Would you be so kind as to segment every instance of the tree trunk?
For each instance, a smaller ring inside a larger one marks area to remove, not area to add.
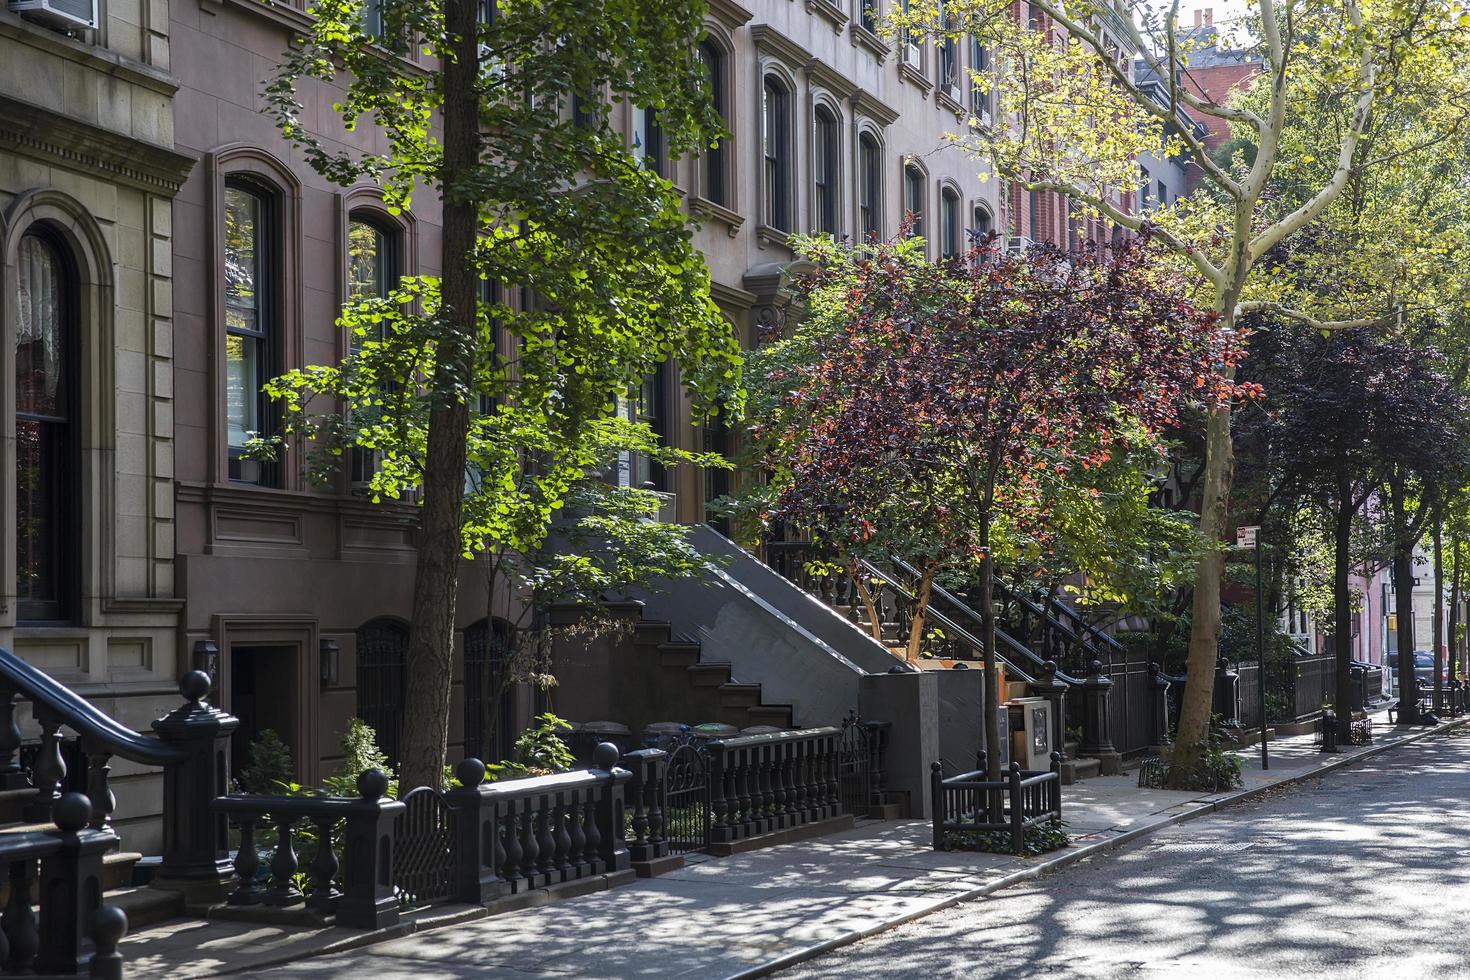
[[[473,369],[478,277],[471,262],[478,232],[478,205],[458,191],[478,164],[479,126],[477,7],[475,0],[445,0],[445,23],[454,56],[444,65],[442,279],[442,321],[455,326],[439,338],[429,396],[434,400],[430,410],[406,676],[407,682],[402,760],[398,764],[401,791],[420,785],[442,787],[448,740],[459,562],[462,551],[462,517],[469,408],[463,394]]]
[[[1351,532],[1355,509],[1345,494],[1339,501],[1334,520],[1333,628],[1334,632],[1335,676],[1334,706],[1340,746],[1350,744],[1351,706],[1354,700],[1351,670],[1351,592],[1349,582],[1351,554]]]
[[[1413,544],[1405,530],[1407,523],[1402,488],[1394,488],[1390,502],[1394,524],[1392,563],[1392,577],[1395,596],[1395,613],[1397,621],[1396,640],[1398,646],[1396,667],[1399,680],[1398,724],[1419,724],[1417,679],[1414,670],[1413,561]]]
[[[877,605],[873,600],[872,595],[861,573],[861,566],[855,561],[851,567],[850,574],[856,590],[865,608],[870,624],[870,630],[876,642],[885,646],[882,631],[882,625]]]
[[[1434,651],[1433,705],[1436,715],[1445,711],[1443,680],[1445,653],[1443,627],[1444,570],[1443,565],[1443,523],[1439,507],[1436,505],[1432,532],[1433,556],[1434,596],[1432,610],[1432,639]]]
[[[1208,735],[1212,712],[1213,686],[1221,618],[1220,591],[1224,557],[1217,548],[1225,539],[1229,514],[1229,496],[1233,467],[1230,406],[1222,406],[1209,412],[1206,431],[1206,456],[1200,532],[1207,549],[1196,570],[1186,672],[1187,678],[1174,750],[1170,767],[1170,782],[1177,787],[1185,786],[1196,767]]]
[[[923,638],[923,630],[927,609],[932,593],[932,587],[935,571],[932,566],[924,569],[915,597],[915,606],[906,647],[906,661],[911,664],[917,663]]]
[[[981,639],[983,644],[984,700],[983,716],[987,779],[994,781],[1001,777],[1000,747],[997,743],[999,704],[997,660],[995,647],[996,625],[993,605],[994,585],[993,559],[990,550],[990,506],[987,498],[987,505],[982,511],[980,523],[980,541],[984,556],[981,569],[980,586]]]
[[[1451,681],[1463,680],[1464,673],[1461,667],[1460,652],[1460,645],[1458,637],[1460,625],[1461,583],[1460,542],[1452,532],[1451,539],[1451,588],[1447,642],[1449,650],[1449,672]]]

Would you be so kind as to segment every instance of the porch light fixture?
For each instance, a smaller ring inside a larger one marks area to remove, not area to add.
[[[219,655],[219,648],[212,640],[199,640],[194,643],[192,654],[192,668],[208,674],[212,680],[218,681]]]
[[[331,686],[337,683],[339,675],[339,645],[335,639],[324,638],[319,641],[320,657],[320,679],[323,686]]]

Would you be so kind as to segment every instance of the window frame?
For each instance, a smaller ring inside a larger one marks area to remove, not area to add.
[[[826,101],[819,101],[813,106],[812,125],[812,228],[816,232],[830,235],[835,238],[841,235],[841,211],[839,204],[841,181],[841,117]]]
[[[347,210],[342,248],[344,267],[346,271],[344,300],[348,302],[364,299],[378,298],[385,299],[395,289],[403,274],[406,230],[377,207],[369,205],[352,207]],[[357,225],[368,227],[377,234],[382,245],[379,291],[373,296],[354,294],[351,274],[352,262],[350,252],[353,228]],[[355,446],[350,449],[346,463],[349,488],[354,494],[363,492],[377,466],[378,453]],[[347,338],[348,350],[355,349],[360,341],[354,333]],[[381,325],[378,340],[383,336]]]
[[[232,174],[225,177],[220,205],[221,229],[232,191],[249,195],[259,206],[254,244],[256,276],[255,293],[258,299],[254,309],[257,327],[251,331],[232,330],[228,321],[229,301],[227,281],[222,289],[225,386],[223,406],[225,423],[226,479],[233,484],[280,488],[280,466],[273,462],[243,460],[243,447],[230,444],[228,396],[228,349],[230,336],[246,337],[257,345],[255,365],[256,406],[255,413],[260,435],[269,436],[279,428],[279,408],[263,392],[264,383],[283,372],[282,286],[284,279],[280,242],[283,226],[279,193],[274,187],[245,175]],[[258,475],[252,479],[243,475],[246,462],[253,462]],[[228,243],[224,243],[219,259],[224,262]]]
[[[762,176],[761,223],[763,227],[784,233],[794,231],[796,204],[793,182],[792,110],[795,89],[775,72],[767,71],[762,74],[761,103],[761,146]]]
[[[698,183],[697,195],[712,205],[729,210],[734,210],[735,197],[730,174],[731,146],[734,140],[735,126],[731,111],[730,94],[733,88],[731,74],[733,63],[729,46],[720,42],[714,33],[710,33],[697,45],[697,54],[706,65],[710,82],[712,106],[730,135],[701,152],[696,170]]]
[[[859,132],[858,147],[858,214],[859,232],[866,238],[870,232],[876,237],[881,238],[883,233],[883,141],[869,129]],[[871,160],[867,157],[871,151]]]
[[[15,568],[16,620],[18,625],[71,623],[78,617],[81,581],[81,530],[84,517],[81,505],[82,431],[83,424],[81,346],[81,278],[78,260],[67,240],[46,222],[34,223],[17,238],[15,259],[18,285],[22,250],[28,241],[37,241],[55,262],[55,273],[59,281],[57,327],[62,346],[58,368],[61,378],[60,416],[22,411],[19,404],[19,305],[17,301],[15,332],[10,336],[11,350],[12,411],[16,430],[12,485],[15,502]],[[54,452],[61,457],[54,470],[38,481],[61,488],[47,501],[45,522],[55,529],[48,541],[54,584],[53,594],[45,599],[23,598],[19,587],[21,534],[20,445],[19,431],[22,421],[37,423],[43,430],[56,428]]]
[[[938,232],[940,237],[938,250],[940,257],[946,259],[954,257],[964,252],[963,220],[961,214],[963,199],[957,187],[948,181],[940,186],[939,204],[940,203]]]
[[[901,186],[902,190],[903,220],[908,221],[912,215],[913,222],[909,229],[908,236],[925,238],[927,253],[926,215],[928,174],[913,160],[906,160],[903,165]]]

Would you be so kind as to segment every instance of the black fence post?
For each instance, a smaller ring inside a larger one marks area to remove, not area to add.
[[[1170,731],[1168,697],[1170,683],[1157,662],[1149,662],[1148,670],[1149,746],[1154,749],[1160,748],[1168,743]]]
[[[1214,713],[1220,716],[1222,723],[1229,726],[1236,726],[1240,725],[1238,688],[1239,680],[1238,672],[1232,669],[1229,660],[1221,656],[1217,661],[1214,691]]]
[[[628,786],[628,795],[633,808],[632,825],[633,839],[627,843],[631,862],[647,862],[667,856],[669,844],[662,834],[665,782],[668,754],[658,749],[642,749],[627,753],[620,760],[631,774]]]
[[[89,934],[101,902],[102,858],[117,840],[112,833],[87,829],[91,816],[91,804],[83,794],[64,793],[52,806],[51,818],[58,828],[54,835],[62,842],[58,851],[41,859],[39,883],[39,948],[34,964],[36,972],[43,974],[75,974],[80,970],[83,944]]]
[[[468,756],[457,765],[455,775],[461,786],[445,792],[445,798],[451,808],[451,818],[454,826],[455,872],[454,892],[457,900],[467,904],[486,905],[508,893],[508,883],[500,876],[495,845],[501,839],[496,807],[482,799],[481,788],[485,773],[485,763]]]
[[[118,950],[119,943],[126,933],[128,924],[127,917],[123,910],[114,906],[101,906],[93,919],[93,938],[95,950],[89,965],[89,977],[93,980],[123,980],[123,968],[124,958]]]
[[[886,754],[892,722],[880,721],[867,721],[862,723],[867,737],[868,759],[868,793],[870,810],[881,810],[886,802]]]
[[[1081,684],[1084,705],[1082,741],[1079,751],[1082,756],[1098,757],[1106,760],[1118,755],[1110,736],[1110,701],[1113,682],[1101,674],[1102,666],[1100,660],[1092,660],[1088,677]],[[1103,771],[1108,772],[1106,764]]]
[[[348,811],[344,835],[344,881],[343,894],[337,905],[336,924],[347,928],[380,929],[396,924],[399,918],[399,901],[393,881],[393,866],[395,843],[394,826],[397,816],[406,809],[405,803],[385,798],[389,780],[381,771],[374,769],[361,773],[356,783],[360,798],[353,803]]]
[[[184,892],[189,903],[210,904],[223,900],[234,872],[227,855],[226,816],[211,809],[213,799],[227,793],[229,742],[240,721],[204,700],[212,684],[208,674],[195,670],[184,675],[178,687],[187,702],[151,725],[161,741],[180,749],[184,758],[164,768],[163,800],[164,816],[162,862],[153,886]]]
[[[1065,760],[1065,755],[1060,752],[1054,752],[1051,757],[1051,771],[1057,777],[1050,785],[1052,793],[1052,812],[1053,820],[1060,821],[1062,816],[1061,769],[1062,765]]]
[[[1008,792],[1010,800],[1010,817],[1013,852],[1020,857],[1025,855],[1025,817],[1021,785],[1022,779],[1020,763],[1012,761],[1008,776]]]
[[[931,777],[930,781],[931,797],[931,808],[933,828],[933,850],[944,850],[944,834],[943,825],[945,821],[945,805],[943,785],[942,764],[936,760],[931,765]]]
[[[617,767],[620,752],[613,743],[605,742],[597,746],[593,754],[593,772],[600,770],[607,776],[598,789],[596,818],[599,822],[601,855],[606,873],[624,871],[630,867],[630,858],[625,841],[624,792],[631,775],[627,770]]]

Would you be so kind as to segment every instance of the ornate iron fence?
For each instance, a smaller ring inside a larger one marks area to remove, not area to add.
[[[1015,854],[1025,854],[1024,838],[1026,828],[1061,819],[1060,767],[1061,755],[1054,752],[1050,771],[1023,771],[1016,762],[1000,780],[989,780],[983,771],[973,771],[944,779],[940,762],[933,763],[931,775],[931,798],[933,818],[933,849],[945,850],[949,832],[977,832],[1010,831]]]
[[[839,795],[842,812],[864,817],[884,804],[884,779],[883,762],[890,723],[864,721],[854,710],[843,720],[838,745]]]
[[[707,761],[695,742],[686,742],[675,747],[669,754],[663,774],[662,812],[668,853],[679,854],[706,849],[710,842],[710,798]]]
[[[397,850],[394,881],[399,889],[400,898],[406,908],[418,908],[448,900],[452,896],[455,861],[451,808],[441,793],[427,786],[413,789],[401,799],[406,808],[396,817],[394,833]]]

